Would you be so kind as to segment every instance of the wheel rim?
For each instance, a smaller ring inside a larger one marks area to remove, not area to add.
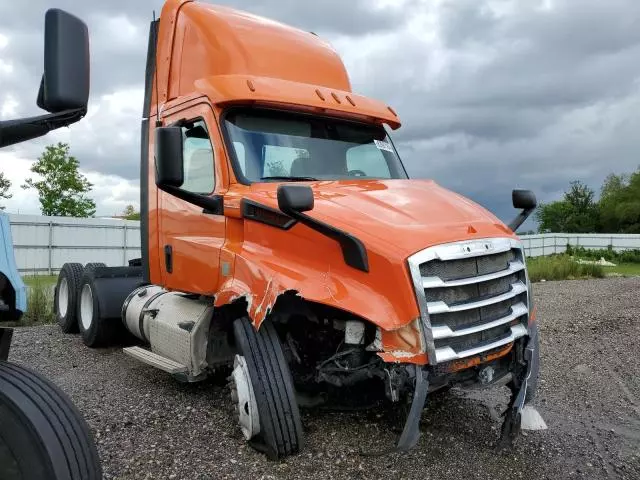
[[[232,399],[236,404],[239,424],[245,438],[248,440],[252,438],[260,432],[260,425],[257,405],[246,362],[244,356],[236,355],[234,361],[234,369],[232,374],[231,395]]]
[[[92,322],[93,312],[93,299],[92,292],[91,288],[89,284],[85,284],[82,288],[80,302],[80,312],[81,322],[84,329],[87,330],[90,328]]]
[[[66,277],[63,277],[59,286],[58,291],[58,299],[57,297],[58,310],[60,317],[65,317],[67,313],[68,308],[69,292],[69,287],[68,282]]]

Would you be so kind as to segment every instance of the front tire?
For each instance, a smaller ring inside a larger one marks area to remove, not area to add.
[[[0,360],[0,477],[4,480],[35,480],[40,479],[63,480],[98,480],[102,478],[100,462],[96,447],[86,422],[67,396],[53,384],[38,374],[23,367]]]
[[[79,288],[83,272],[83,266],[79,263],[65,263],[60,272],[55,289],[54,302],[54,310],[57,322],[63,333],[77,333],[79,330],[76,314],[76,307]]]
[[[297,453],[302,447],[303,434],[299,411],[292,379],[276,330],[271,323],[265,321],[257,332],[247,317],[234,321],[234,331],[238,354],[234,376],[235,402],[242,398],[255,401],[238,402],[239,416],[243,433],[253,447],[265,453],[269,459],[274,460]],[[238,385],[239,366],[247,372],[242,385]],[[248,386],[251,391],[246,396],[241,393]],[[258,411],[248,411],[247,408],[256,408]]]

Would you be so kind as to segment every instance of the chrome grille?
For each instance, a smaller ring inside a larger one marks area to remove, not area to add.
[[[527,280],[524,255],[520,243],[516,240],[508,238],[487,239],[452,243],[429,248],[411,257],[409,264],[419,302],[429,357],[432,364],[470,356],[504,345],[526,334],[529,314]]]

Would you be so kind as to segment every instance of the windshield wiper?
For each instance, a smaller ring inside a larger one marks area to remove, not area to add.
[[[261,180],[270,180],[291,181],[314,181],[318,180],[317,178],[306,176],[267,176],[265,177],[261,177]]]

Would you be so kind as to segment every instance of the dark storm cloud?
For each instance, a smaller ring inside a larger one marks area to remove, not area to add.
[[[224,0],[216,3],[227,4],[319,33],[333,43],[346,61],[355,91],[382,99],[396,108],[405,126],[393,136],[412,176],[429,177],[482,203],[504,219],[511,217],[510,190],[514,187],[532,187],[542,200],[556,199],[572,179],[582,179],[597,188],[607,173],[630,171],[638,167],[640,91],[640,3],[635,0],[595,0],[507,1],[452,0],[441,2],[411,0],[400,6],[376,8],[371,1]],[[116,1],[104,2],[61,0],[55,4],[85,18],[91,30],[92,62],[92,109],[100,109],[90,118],[70,129],[70,143],[84,168],[137,179],[138,133],[147,30],[152,10],[160,11],[162,1]],[[0,32],[10,40],[0,57],[13,65],[14,74],[1,76],[0,105],[7,93],[19,102],[18,113],[36,113],[35,100],[41,69],[43,13],[50,3],[42,0],[32,2],[3,2],[0,6]],[[42,139],[20,146],[24,155],[35,158],[47,139]],[[114,99],[112,107],[100,96],[119,91],[130,92]]]
[[[347,54],[354,86],[362,92],[386,100],[399,112],[404,126],[395,136],[410,173],[417,177],[430,177],[481,202],[503,218],[511,217],[510,190],[516,186],[533,188],[542,200],[558,198],[571,180],[580,179],[597,189],[608,172],[628,172],[638,167],[637,153],[640,148],[637,114],[640,95],[640,2],[615,0],[604,2],[589,0],[578,2],[567,0],[551,1],[548,9],[540,8],[540,2],[491,2],[496,8],[475,0],[458,0],[444,3],[437,16],[435,41],[431,41],[423,28],[400,33],[395,44],[382,43],[365,58]]]
[[[90,110],[95,110],[103,95],[130,88],[141,88],[144,76],[148,28],[154,9],[158,17],[163,1],[131,1],[119,0],[104,2],[57,0],[54,5],[80,17],[87,23],[90,31],[92,80]],[[13,74],[0,79],[2,83],[0,94],[0,106],[8,96],[18,101],[16,116],[34,115],[40,113],[34,103],[42,71],[44,11],[52,6],[51,2],[41,0],[25,2],[1,2],[0,7],[0,33],[8,38],[9,43],[0,53],[0,58],[13,66]],[[259,14],[325,35],[340,33],[352,36],[400,28],[408,12],[396,7],[377,8],[365,0],[344,2],[336,0],[318,2],[237,0],[222,0],[214,3],[225,4]],[[137,178],[138,131],[142,100],[141,95],[132,99],[136,103],[135,108],[127,108],[127,114],[119,117],[117,122],[102,114],[92,117],[94,128],[89,132],[78,125],[71,127],[71,142],[74,153],[80,159],[83,168],[122,176],[129,179]],[[16,153],[28,158],[36,158],[46,144],[57,138],[55,134],[11,148]],[[124,130],[136,132],[128,142],[113,142],[113,138]]]

